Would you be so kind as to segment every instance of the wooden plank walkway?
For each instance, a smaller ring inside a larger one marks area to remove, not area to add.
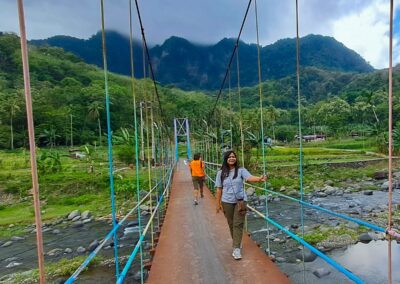
[[[206,189],[204,198],[200,200],[200,205],[193,206],[193,190],[189,168],[180,160],[174,176],[169,204],[164,223],[158,243],[147,283],[176,283],[181,284],[195,283],[214,284],[233,283],[237,284],[252,283],[258,283],[285,284],[291,282],[246,234],[243,239],[242,261],[233,260],[232,254],[231,239],[227,223],[222,212],[215,214],[215,200],[211,193]]]

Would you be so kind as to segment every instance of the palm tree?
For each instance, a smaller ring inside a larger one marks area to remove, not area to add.
[[[96,120],[97,120],[98,124],[99,140],[99,146],[101,146],[101,129],[100,114],[101,110],[105,109],[104,108],[99,101],[95,101],[91,103],[88,108],[88,115],[91,119]]]
[[[51,124],[50,129],[44,129],[42,133],[39,136],[39,137],[44,139],[47,145],[49,145],[51,148],[56,145],[56,140],[61,136],[57,134],[56,133],[56,129]]]
[[[1,103],[1,108],[3,112],[8,114],[9,115],[10,123],[10,147],[12,151],[14,148],[14,119],[16,115],[16,113],[20,111],[21,100],[22,99],[18,97],[18,92],[17,94],[13,94],[10,96],[5,96],[5,98]]]
[[[15,116],[16,112],[19,112],[20,110],[19,102],[18,98],[15,98],[15,97],[11,99],[9,103],[10,118],[10,122],[11,140],[11,148],[13,151],[14,147],[14,141],[13,124],[13,119]]]

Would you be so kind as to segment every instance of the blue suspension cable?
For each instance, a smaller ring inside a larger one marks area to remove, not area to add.
[[[160,205],[163,201],[164,200],[164,196],[170,185],[173,171],[174,167],[174,165],[171,166],[171,167],[167,185],[164,190],[151,216],[136,245],[134,249],[124,267],[116,283],[118,284],[122,284],[131,265],[137,253],[139,248],[143,241],[153,219]]]
[[[104,246],[108,241],[115,233],[125,222],[129,216],[131,216],[134,211],[147,199],[150,194],[150,192],[148,192],[144,198],[140,200],[138,204],[129,212],[125,215],[125,216],[106,236],[103,240],[96,248],[85,260],[81,265],[70,277],[65,283],[66,284],[70,284],[77,280],[77,278],[82,271],[88,266],[91,261]],[[153,191],[156,187],[155,185],[150,191]]]
[[[357,224],[365,226],[374,230],[377,231],[385,233],[387,231],[383,228],[375,225],[364,221],[359,219],[353,218],[343,214],[332,211],[316,205],[314,205],[298,199],[270,190],[265,190],[268,192],[275,195],[288,199],[292,201],[297,202],[303,205],[314,209],[319,210],[331,215],[350,221],[357,223]],[[263,189],[263,188],[256,186],[252,185],[254,188]]]
[[[116,227],[117,225],[115,210],[115,193],[114,189],[113,168],[112,140],[112,135],[110,113],[110,102],[108,88],[108,75],[106,53],[106,39],[105,35],[104,14],[104,0],[101,0],[101,13],[102,35],[102,43],[103,59],[104,79],[105,83],[106,105],[107,122],[108,140],[108,154],[109,164],[110,186],[111,203],[112,211],[112,219],[113,227]],[[116,276],[118,279],[119,273],[119,269],[118,246],[118,237],[115,231],[114,233],[114,252],[115,260]]]
[[[272,219],[267,217],[252,207],[250,206],[246,206],[250,209],[266,220],[268,222],[272,224],[279,229],[287,234],[300,243],[305,247],[306,247],[311,251],[320,257],[336,269],[344,274],[350,279],[356,283],[361,284],[365,283],[361,280],[361,279],[339,264],[329,257],[322,252],[315,248],[311,245],[298,236],[287,229]]]

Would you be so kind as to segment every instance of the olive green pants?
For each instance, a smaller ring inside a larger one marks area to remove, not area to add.
[[[240,248],[243,234],[243,229],[245,217],[245,215],[240,214],[236,207],[236,204],[221,202],[224,214],[227,220],[229,227],[232,239],[233,239],[233,248]]]

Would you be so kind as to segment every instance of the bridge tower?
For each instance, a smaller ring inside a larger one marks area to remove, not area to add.
[[[187,157],[190,161],[191,157],[190,136],[189,126],[189,122],[188,118],[174,118],[174,129],[175,149],[175,155],[177,162],[179,158],[178,148],[179,138],[177,137],[186,137],[187,155]]]

